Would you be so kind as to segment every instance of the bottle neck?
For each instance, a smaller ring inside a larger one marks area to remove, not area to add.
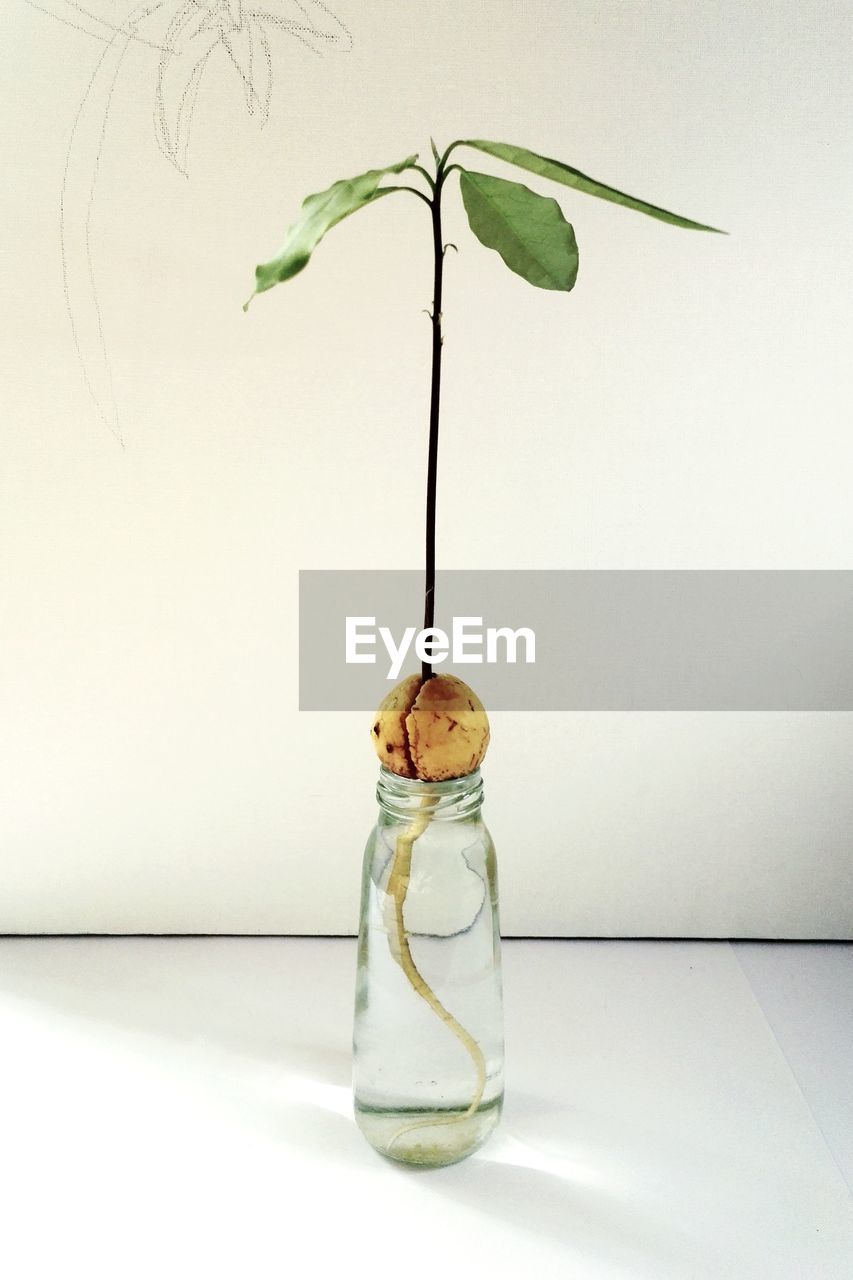
[[[483,784],[479,768],[463,777],[446,781],[434,782],[403,778],[381,766],[377,789],[377,799],[383,814],[396,821],[405,821],[417,814],[422,817],[428,815],[431,821],[452,821],[470,818],[479,814],[483,799]]]

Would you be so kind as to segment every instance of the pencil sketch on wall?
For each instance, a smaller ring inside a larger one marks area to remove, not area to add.
[[[151,54],[154,137],[163,155],[182,175],[189,176],[188,160],[192,123],[202,79],[209,68],[239,76],[247,112],[263,126],[269,118],[273,89],[274,41],[287,35],[318,56],[328,50],[347,51],[353,46],[350,32],[321,0],[164,0],[133,4],[114,0],[24,0],[31,7],[96,40],[100,46],[72,124],[60,190],[60,250],[64,296],[73,340],[86,388],[100,418],[121,444],[122,439],[108,348],[99,301],[92,238],[93,216],[101,157],[110,122],[116,86],[129,51],[140,46]]]

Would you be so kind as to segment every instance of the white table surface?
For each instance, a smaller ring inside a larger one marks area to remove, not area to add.
[[[501,1128],[482,1151],[461,1165],[434,1171],[401,1169],[372,1152],[352,1121],[349,1076],[355,942],[348,939],[5,939],[0,942],[0,1274],[11,1280],[116,1280],[270,1276],[517,1277],[781,1280],[850,1280],[853,1270],[853,947],[845,945],[514,941],[504,943],[507,1062],[507,1102]]]

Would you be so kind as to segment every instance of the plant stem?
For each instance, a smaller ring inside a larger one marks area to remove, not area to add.
[[[441,194],[445,173],[439,164],[431,206],[434,258],[434,286],[431,318],[432,328],[432,355],[426,511],[426,552],[424,630],[434,627],[436,499],[442,344],[442,300],[444,247],[442,240],[441,207]],[[432,664],[425,660],[422,664],[422,678],[427,681],[432,675]]]
[[[422,166],[414,163],[410,168],[420,173],[425,179],[428,184],[431,191],[435,189],[435,181],[430,173]]]
[[[403,916],[404,906],[411,873],[412,847],[428,826],[431,816],[429,806],[432,796],[421,796],[422,812],[414,817],[408,828],[398,835],[386,891],[387,929],[391,952],[411,986],[459,1041],[472,1060],[476,1076],[474,1094],[466,1110],[459,1115],[431,1118],[402,1126],[388,1142],[388,1152],[401,1137],[421,1128],[466,1120],[475,1114],[482,1101],[486,1080],[486,1064],[482,1049],[474,1038],[443,1005],[418,969],[413,959]],[[442,297],[444,249],[441,218],[441,192],[447,173],[443,160],[439,160],[433,143],[433,150],[437,160],[436,176],[429,201],[432,221],[434,260],[434,284],[432,313],[432,355],[426,511],[426,556],[424,630],[434,626],[436,499],[442,344]],[[432,664],[425,660],[422,665],[422,679],[426,681],[432,677]]]

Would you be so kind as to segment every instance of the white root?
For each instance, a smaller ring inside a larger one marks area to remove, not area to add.
[[[482,1050],[474,1038],[443,1005],[423,977],[413,960],[403,917],[405,900],[410,878],[413,845],[430,823],[429,810],[416,815],[406,830],[398,835],[386,889],[386,925],[391,952],[413,989],[429,1006],[461,1043],[471,1058],[476,1072],[475,1092],[466,1111],[457,1115],[430,1118],[405,1125],[396,1132],[387,1144],[388,1153],[404,1135],[422,1128],[463,1122],[475,1114],[482,1101],[486,1080],[486,1064]],[[424,809],[434,798],[426,794],[420,798]]]

